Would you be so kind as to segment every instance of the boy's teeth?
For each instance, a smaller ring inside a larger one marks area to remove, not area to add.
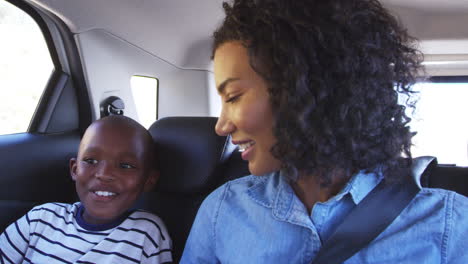
[[[239,152],[243,152],[248,148],[253,145],[254,145],[254,141],[248,141],[250,142],[239,144],[238,147],[239,147],[238,150]]]
[[[94,193],[100,196],[106,196],[104,197],[111,196],[117,195],[116,194],[112,192],[102,191],[97,191]]]

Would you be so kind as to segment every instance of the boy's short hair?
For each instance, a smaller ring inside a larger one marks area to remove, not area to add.
[[[145,162],[149,169],[153,169],[158,170],[159,168],[157,161],[157,156],[156,145],[150,132],[142,125],[135,120],[129,117],[120,115],[110,115],[112,116],[107,116],[97,120],[92,123],[88,128],[95,124],[104,123],[108,123],[112,125],[119,126],[119,125],[128,126],[136,130],[141,135],[144,142],[146,159]]]

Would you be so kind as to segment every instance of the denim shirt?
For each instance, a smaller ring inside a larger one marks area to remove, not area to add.
[[[323,244],[342,220],[382,179],[381,174],[358,172],[339,193],[324,203],[315,203],[310,214],[296,195],[285,177],[279,171],[266,176],[247,176],[227,183],[217,189],[206,198],[199,210],[190,234],[180,263],[243,263],[293,263],[310,264]],[[390,225],[366,247],[343,263],[468,263],[468,198],[447,190],[423,188],[415,198]]]

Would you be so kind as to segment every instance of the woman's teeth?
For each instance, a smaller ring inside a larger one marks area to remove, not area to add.
[[[238,147],[239,147],[238,150],[239,152],[243,152],[248,148],[254,145],[256,143],[253,141],[248,141],[250,142],[239,144]]]
[[[103,196],[106,197],[111,196],[115,196],[116,194],[116,193],[104,191],[95,191],[94,193],[99,196]]]

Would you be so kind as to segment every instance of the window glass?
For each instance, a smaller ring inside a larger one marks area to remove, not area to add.
[[[42,93],[53,70],[53,63],[43,35],[39,27],[33,19],[26,13],[20,9],[5,1],[0,1],[0,90],[2,101],[0,105],[0,135],[13,133],[26,132]]]
[[[454,164],[458,166],[468,166],[468,83],[420,83],[415,85],[415,90],[419,92],[415,111],[412,115],[412,120],[410,124],[411,130],[417,132],[413,139],[412,153],[414,157],[428,155],[437,157],[439,163],[448,164]]]
[[[149,128],[153,122],[157,120],[157,113],[158,91],[158,81],[156,78],[141,76],[132,76],[131,81],[131,87],[132,93],[136,108],[139,121],[144,127]]]

